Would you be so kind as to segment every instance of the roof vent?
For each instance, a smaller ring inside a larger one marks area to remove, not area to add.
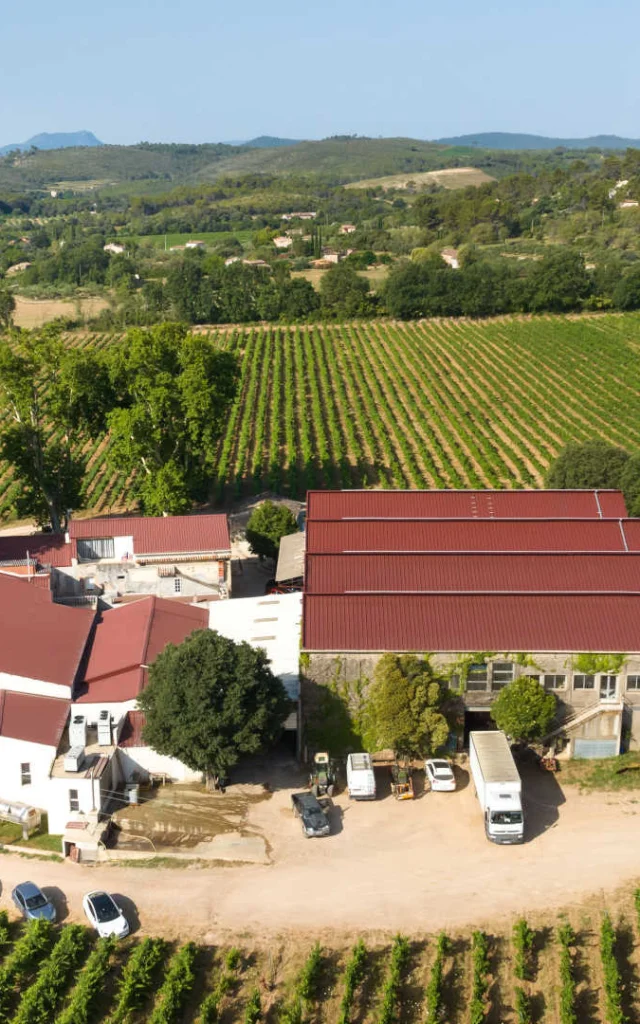
[[[75,746],[69,750],[64,759],[64,768],[65,772],[79,772],[83,767],[85,759],[85,752],[83,746]]]
[[[71,748],[80,747],[84,748],[86,745],[86,738],[87,724],[85,714],[74,713],[71,717],[69,728],[69,743]]]
[[[109,746],[112,744],[111,717],[109,710],[104,709],[99,712],[97,728],[98,738],[98,744],[101,746]]]

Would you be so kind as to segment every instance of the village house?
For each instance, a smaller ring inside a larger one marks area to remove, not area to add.
[[[353,224],[342,224],[339,229],[339,234],[346,235],[355,233],[357,230],[357,226]]]
[[[557,733],[567,754],[585,757],[618,754],[624,728],[633,747],[640,747],[640,520],[627,519],[623,496],[615,491],[363,492],[310,492],[307,505],[302,647],[306,665],[303,692],[303,717],[312,717],[322,686],[350,687],[354,701],[372,675],[382,653],[428,652],[433,665],[458,695],[460,736],[487,723],[489,708],[497,692],[521,674],[532,676],[558,697]]]
[[[287,235],[282,235],[274,238],[273,243],[276,248],[282,250],[287,249],[291,247],[293,242],[292,238]]]
[[[0,538],[0,574],[22,575],[39,587],[50,587],[55,601],[76,603],[80,600],[96,604],[98,600],[112,605],[141,594],[184,600],[215,600],[229,596],[231,584],[230,564],[231,550],[227,519],[224,515],[165,517],[111,517],[71,521],[66,535],[42,534]]]
[[[445,248],[441,250],[441,257],[445,263],[446,263],[453,269],[459,269],[459,257],[458,250],[451,248]]]
[[[205,242],[201,240],[190,240],[185,243],[185,249],[191,249],[189,250],[198,249],[205,249]]]
[[[125,252],[125,247],[123,244],[111,242],[104,245],[103,250],[113,255],[122,254]]]

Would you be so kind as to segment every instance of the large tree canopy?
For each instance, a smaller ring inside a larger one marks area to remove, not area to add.
[[[581,443],[573,443],[566,446],[549,469],[546,478],[546,486],[550,488],[566,489],[577,488],[620,488],[622,474],[630,455],[625,450],[598,439],[594,439]]]
[[[537,679],[524,676],[515,680],[500,691],[491,708],[490,713],[498,728],[517,741],[530,742],[541,738],[549,732],[556,712],[557,699],[554,693],[546,692]]]
[[[14,330],[11,336],[13,344],[0,346],[0,405],[7,415],[0,429],[0,456],[10,463],[23,488],[14,499],[18,515],[34,517],[41,526],[50,523],[55,531],[65,526],[69,510],[79,506],[85,463],[74,440],[74,431],[96,427],[96,409],[110,392],[106,371],[88,355],[76,350],[66,350],[55,327],[45,327],[33,332]]]
[[[289,508],[284,505],[278,505],[271,501],[265,501],[256,507],[250,517],[247,525],[246,534],[252,552],[262,558],[267,557],[276,559],[278,555],[279,544],[282,537],[299,531],[296,520]]]
[[[245,643],[236,643],[211,630],[203,630],[194,633],[178,646],[169,644],[150,667],[148,685],[139,698],[139,705],[146,715],[144,738],[159,753],[175,757],[193,769],[215,777],[225,775],[242,754],[252,754],[271,744],[277,739],[290,706],[283,684],[270,670],[266,653]]]
[[[365,739],[369,750],[391,749],[396,753],[414,756],[428,756],[444,745],[448,737],[449,727],[441,709],[448,696],[448,691],[442,682],[436,677],[428,660],[414,655],[385,654],[378,662],[367,698]]]
[[[217,442],[237,387],[238,365],[234,356],[216,349],[207,338],[188,334],[184,325],[164,324],[147,330],[135,329],[129,332],[123,344],[115,347],[109,358],[109,371],[115,394],[115,405],[106,418],[111,435],[111,455],[117,467],[127,472],[137,470],[136,482],[141,503],[146,514],[176,514],[185,511],[195,500],[206,498],[208,480],[213,468]]]

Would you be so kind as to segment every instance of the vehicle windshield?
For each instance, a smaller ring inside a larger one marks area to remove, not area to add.
[[[112,899],[106,894],[101,894],[90,898],[93,906],[98,923],[106,923],[117,919],[120,915],[118,910]]]
[[[432,764],[434,769],[437,773],[450,774],[451,772],[451,767],[448,762],[444,761],[433,761]]]
[[[38,909],[47,905],[47,901],[42,893],[37,893],[39,894],[33,896],[26,899],[26,905],[27,909],[31,910]]]
[[[522,823],[522,811],[496,811],[491,814],[491,823],[496,824],[505,825],[518,824]]]

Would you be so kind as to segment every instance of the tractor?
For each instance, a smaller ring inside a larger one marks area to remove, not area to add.
[[[336,785],[336,775],[334,767],[327,752],[317,752],[314,757],[313,769],[310,775],[309,785],[314,796],[332,796]]]
[[[414,791],[412,777],[412,770],[410,762],[406,761],[398,761],[391,766],[391,790],[396,800],[405,800],[414,798]]]

